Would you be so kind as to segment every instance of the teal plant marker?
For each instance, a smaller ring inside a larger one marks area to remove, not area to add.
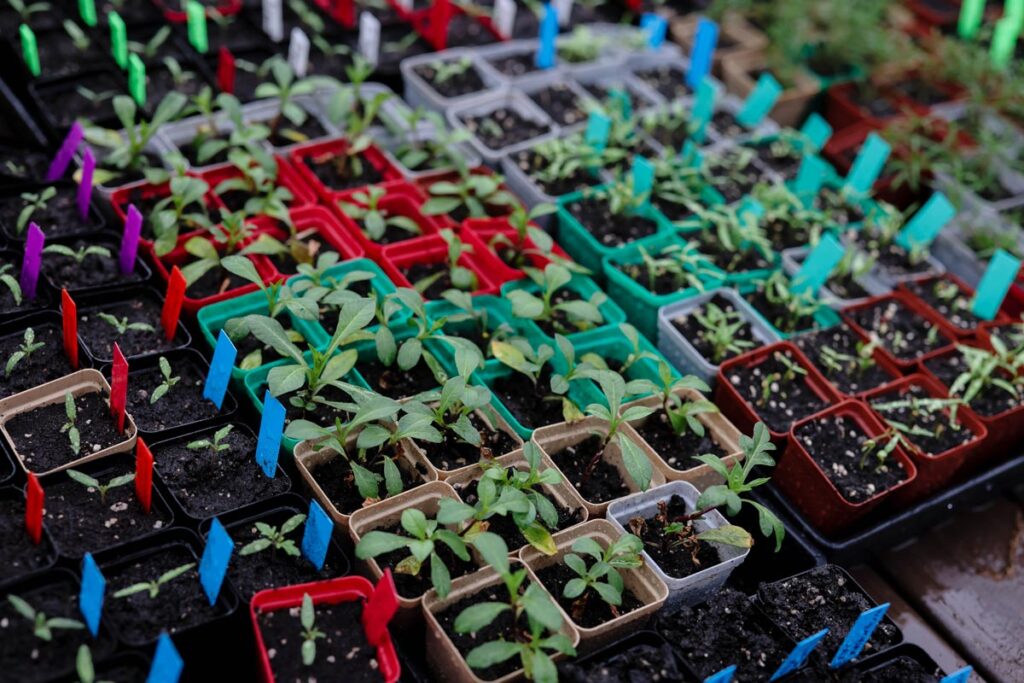
[[[798,643],[771,677],[769,681],[775,681],[800,668],[806,661],[809,656],[829,631],[830,629],[826,628],[804,639]]]
[[[311,501],[305,525],[301,546],[302,555],[312,563],[318,571],[323,569],[334,526],[332,519],[315,500]]]
[[[999,69],[1006,69],[1014,55],[1016,45],[1021,28],[1015,17],[1005,17],[997,22],[993,35],[990,48],[990,59],[993,66]]]
[[[823,286],[834,269],[842,259],[845,249],[841,242],[831,233],[826,233],[805,259],[799,270],[792,278],[792,290],[799,295],[805,292],[816,293]]]
[[[667,31],[667,19],[654,13],[646,13],[641,16],[640,27],[648,34],[647,45],[650,49],[657,49],[664,43]]]
[[[146,683],[178,683],[184,667],[184,662],[174,645],[169,635],[165,631],[160,636],[154,653]]]
[[[859,655],[889,608],[890,603],[883,603],[860,614],[830,663],[830,668],[840,668],[854,659]]]
[[[736,117],[737,122],[747,128],[754,128],[766,117],[774,106],[782,92],[783,88],[772,74],[764,72],[759,79],[755,87],[747,98],[741,110]]]
[[[890,145],[876,133],[872,132],[867,137],[846,178],[845,185],[858,194],[865,194],[869,191],[881,172],[889,156],[891,149]]]
[[[650,161],[640,155],[636,155],[633,162],[631,172],[633,183],[633,190],[636,196],[649,195],[653,189],[654,177],[654,168]]]
[[[211,606],[215,605],[224,581],[234,547],[234,543],[219,520],[215,516],[212,521],[205,548],[199,564],[199,576],[201,585]]]
[[[94,0],[78,0],[79,13],[83,23],[90,27],[95,27],[97,24],[97,15]]]
[[[749,215],[755,220],[759,220],[764,215],[765,210],[762,204],[754,198],[748,196],[742,200],[741,204],[737,211],[739,217],[744,218]]]
[[[731,683],[737,669],[737,665],[732,665],[704,679],[704,683]]]
[[[961,10],[958,21],[958,33],[961,38],[966,39],[973,39],[981,25],[985,4],[985,0],[962,0],[961,6]]]
[[[203,390],[203,397],[213,402],[219,410],[222,406],[231,374],[237,355],[237,349],[223,329],[219,333],[213,356]]]
[[[690,55],[690,66],[686,76],[686,83],[694,91],[710,73],[713,60],[713,54],[716,47],[719,31],[717,23],[702,16],[698,21],[693,44]]]
[[[129,59],[128,64],[128,78],[129,92],[134,100],[140,107],[144,107],[146,102],[146,76],[145,65],[137,54],[132,54]]]
[[[940,192],[935,192],[924,205],[907,223],[895,237],[895,243],[904,249],[910,251],[915,247],[926,246],[930,245],[949,221],[956,215],[956,209],[944,194]]]
[[[715,103],[718,96],[718,87],[711,78],[703,78],[697,86],[695,99],[691,112],[692,137],[698,141],[703,141],[707,125],[713,116]]]
[[[126,27],[124,22],[117,12],[112,11],[108,16],[108,23],[110,35],[111,49],[112,56],[114,60],[121,69],[126,69],[128,66],[128,53]]]
[[[195,0],[188,0],[186,7],[187,25],[187,29],[189,41],[194,48],[203,55],[208,52],[208,40],[205,10],[203,6]]]
[[[807,119],[800,130],[801,134],[814,147],[815,151],[820,151],[832,136],[833,128],[822,116],[817,113],[812,113]]]
[[[685,164],[689,167],[699,169],[703,164],[703,154],[697,146],[692,140],[688,139],[684,144],[680,153],[680,157]]]
[[[940,683],[967,683],[973,670],[972,666],[966,666],[961,669],[942,678]]]
[[[979,283],[971,307],[971,312],[984,320],[990,321],[995,318],[1007,293],[1014,282],[1021,268],[1021,260],[1014,257],[1003,249],[998,249],[991,259],[988,266]]]
[[[286,414],[284,406],[267,390],[264,397],[264,403],[255,458],[267,477],[273,478],[276,471]]]
[[[609,98],[613,107],[619,112],[623,120],[629,120],[632,116],[632,103],[628,93],[624,86],[611,89],[609,93]]]
[[[535,65],[541,69],[549,69],[555,67],[556,55],[556,39],[559,31],[557,11],[550,2],[545,4],[543,17],[541,21],[539,33],[539,46],[535,58]]]
[[[37,43],[35,35],[31,28],[26,24],[21,24],[19,28],[20,39],[23,59],[32,76],[37,77],[41,74],[41,70]]]
[[[816,154],[805,154],[795,179],[793,189],[795,194],[800,197],[805,206],[810,206],[820,190],[828,174],[828,163]]]
[[[105,578],[100,570],[91,553],[85,553],[82,565],[82,576],[79,599],[79,607],[88,628],[93,637],[97,636],[100,623],[106,584]]]
[[[606,115],[596,110],[592,110],[589,115],[585,135],[585,142],[590,146],[600,151],[604,150],[607,143],[611,125],[611,120]]]

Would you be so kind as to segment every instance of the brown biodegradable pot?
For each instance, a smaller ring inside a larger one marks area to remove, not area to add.
[[[641,446],[656,465],[664,474],[668,481],[686,481],[701,490],[724,481],[722,477],[714,472],[709,466],[703,464],[684,470],[673,468],[638,434]],[[743,457],[739,444],[741,433],[722,412],[700,414],[696,417],[705,427],[714,440],[728,455],[725,460],[729,466]],[[655,408],[658,412],[663,404],[656,395],[627,403],[622,410],[636,405]],[[702,393],[691,389],[678,389],[674,393],[687,401],[707,399]],[[629,422],[632,427],[639,428],[656,414]]]
[[[330,447],[317,448],[315,442],[308,440],[297,443],[294,452],[296,467],[310,490],[336,524],[347,530],[350,523],[351,513],[342,513],[316,480],[313,472],[319,468],[331,466],[341,456],[337,451]],[[432,482],[437,480],[436,472],[424,458],[420,450],[413,445],[411,441],[404,439],[400,442],[402,450],[400,459],[415,470],[423,472],[424,482]],[[346,444],[354,448],[358,434],[352,434]],[[377,503],[366,507],[373,507],[381,503]]]
[[[739,13],[728,13],[719,24],[719,36],[713,60],[713,74],[721,78],[723,58],[745,54],[760,55],[769,42],[767,36]],[[695,12],[684,17],[673,19],[670,24],[670,29],[673,40],[681,45],[687,56],[691,53],[699,16]]]
[[[436,615],[462,600],[492,586],[500,585],[503,580],[492,567],[488,567],[472,574],[453,580],[451,593],[444,599],[439,598],[433,589],[423,597],[423,611],[426,623],[426,655],[429,666],[445,683],[484,683],[466,663],[463,657],[444,631]],[[564,619],[560,632],[569,637],[575,648],[580,642],[580,634],[569,619]],[[486,683],[508,683],[524,678],[521,669]],[[521,567],[519,561],[512,561],[510,569],[514,572]],[[553,658],[557,662],[564,656],[557,653]]]
[[[505,433],[518,445],[522,445],[522,439],[499,413],[487,406],[485,410],[477,410],[473,412],[475,416],[494,431],[499,431]],[[417,445],[424,462],[430,467],[435,474],[437,479],[445,481],[452,477],[468,471],[473,471],[478,467],[475,463],[451,470],[445,470],[438,468],[431,463],[425,452]],[[510,454],[515,451],[495,454],[499,456]]]
[[[770,114],[771,118],[781,125],[793,127],[799,125],[812,100],[821,90],[820,82],[799,68],[794,71],[793,85],[783,90]],[[764,68],[765,62],[762,53],[745,53],[724,58],[722,64],[723,80],[728,90],[742,99],[746,98],[755,87],[757,80],[752,74]]]
[[[633,630],[640,630],[646,622],[667,600],[669,591],[667,586],[647,564],[639,568],[620,571],[625,587],[642,602],[643,606],[593,628],[585,628],[575,624],[559,603],[564,619],[573,625],[580,634],[580,653],[592,652]],[[555,556],[547,556],[528,546],[520,551],[520,558],[529,568],[532,580],[537,581],[537,572],[562,561],[564,556],[571,552],[571,546],[578,538],[589,537],[606,547],[622,536],[622,532],[605,519],[593,519],[586,523],[573,527],[554,536],[557,548]],[[550,594],[551,589],[544,587]]]
[[[607,433],[607,422],[596,417],[588,417],[572,423],[562,423],[536,429],[531,437],[541,448],[547,458],[560,473],[568,486],[574,488],[588,511],[591,518],[603,517],[611,500],[599,503],[593,502],[584,497],[572,484],[572,480],[557,464],[553,455],[568,447],[578,444],[595,434],[603,436]],[[617,468],[623,481],[632,494],[640,491],[629,475],[621,459],[621,454],[617,445],[613,443],[605,451],[603,459]],[[666,476],[656,462],[661,458],[651,458],[653,471],[649,488],[653,488],[666,482]],[[643,441],[631,426],[624,423],[620,429],[623,437],[630,439],[642,448]]]
[[[65,395],[69,392],[76,398],[86,394],[99,393],[104,395],[109,403],[110,385],[99,371],[92,369],[83,369],[4,399],[0,400],[0,431],[14,454],[15,459],[25,472],[30,472],[17,448],[16,442],[8,431],[7,424],[14,416],[26,413],[41,407],[64,402]],[[34,471],[36,475],[41,476],[71,468],[118,453],[134,450],[137,437],[136,426],[130,415],[125,414],[123,439],[115,444],[45,471]]]

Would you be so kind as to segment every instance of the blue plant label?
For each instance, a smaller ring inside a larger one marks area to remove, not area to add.
[[[802,199],[805,206],[809,206],[817,195],[828,175],[829,164],[817,155],[808,153],[804,156],[793,185],[794,193]]]
[[[890,145],[876,133],[872,132],[868,135],[847,176],[845,184],[857,193],[866,194],[880,174],[886,162],[891,151]]]
[[[224,330],[222,329],[219,334],[213,356],[206,379],[202,396],[214,403],[218,409],[222,408],[223,402],[228,386],[231,374],[237,355],[237,350]]]
[[[145,683],[178,683],[184,667],[184,662],[168,634],[164,632],[159,637],[147,678]]]
[[[816,151],[820,151],[832,136],[833,128],[822,116],[817,113],[812,113],[807,119],[800,130],[803,137],[813,146]]]
[[[972,666],[966,666],[961,669],[942,678],[940,683],[967,683],[973,670]]]
[[[704,683],[731,683],[737,669],[737,665],[731,665],[718,672],[704,679]]]
[[[641,29],[647,33],[647,44],[649,48],[654,49],[661,47],[665,40],[667,29],[667,19],[654,13],[644,13],[641,18],[640,25]]]
[[[1000,308],[1007,293],[1014,282],[1021,268],[1021,260],[1014,257],[1003,249],[998,249],[991,259],[988,266],[977,287],[971,308],[973,314],[984,320],[990,321],[994,319]]]
[[[956,215],[956,209],[946,196],[940,192],[935,192],[924,205],[906,224],[895,237],[895,243],[908,251],[915,247],[930,245],[949,221]]]
[[[798,272],[792,277],[792,289],[797,293],[809,292],[815,293],[823,286],[834,269],[843,258],[845,248],[839,240],[831,233],[827,233],[820,240],[818,244],[807,256]]]
[[[82,573],[79,600],[79,607],[88,628],[92,635],[96,637],[98,633],[104,599],[106,583],[105,578],[96,563],[91,553],[86,553],[83,558]]]
[[[890,605],[889,603],[883,603],[860,614],[829,664],[831,668],[840,668],[854,659],[860,654],[886,613]]]
[[[550,2],[545,4],[543,17],[540,24],[539,37],[539,46],[535,58],[535,65],[541,69],[549,69],[555,67],[556,55],[556,40],[559,29],[557,11]]]
[[[782,92],[783,88],[771,73],[763,73],[736,117],[737,122],[747,128],[754,128],[766,117],[774,106]]]
[[[830,630],[826,628],[804,639],[798,643],[771,677],[769,681],[775,681],[798,669],[802,666],[813,651]]]
[[[215,604],[220,593],[234,547],[233,541],[219,520],[214,516],[207,538],[206,546],[199,565],[199,574],[200,582],[211,606]]]
[[[636,196],[640,196],[651,192],[653,188],[655,171],[652,163],[641,155],[635,155],[631,172],[633,183],[633,189]]]
[[[588,145],[602,152],[606,145],[611,127],[611,121],[608,116],[596,110],[592,110],[589,115],[585,135],[585,140]]]
[[[696,87],[696,93],[691,113],[691,124],[693,128],[693,138],[701,142],[704,138],[707,125],[713,116],[715,104],[718,96],[719,87],[711,78],[703,78]]]
[[[318,570],[322,569],[326,558],[334,526],[333,520],[315,500],[311,502],[305,525],[301,546],[302,555],[311,562]]]
[[[267,477],[273,478],[276,471],[286,415],[285,407],[267,390],[264,397],[263,408],[255,459]]]
[[[687,84],[692,90],[696,90],[700,83],[707,77],[711,70],[713,58],[713,54],[717,44],[719,29],[717,23],[709,19],[702,17],[698,21],[693,44],[690,55],[690,65],[686,75]]]

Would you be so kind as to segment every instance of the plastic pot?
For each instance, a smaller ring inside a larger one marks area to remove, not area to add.
[[[655,358],[645,357],[635,361],[623,372],[620,366],[617,370],[627,382],[638,379],[646,379],[659,383],[659,361],[663,359],[655,347],[642,335],[638,336],[638,350],[633,345],[622,329],[623,323],[617,326],[607,326],[576,334],[573,339],[577,357],[581,358],[588,353],[594,354],[613,367],[615,363],[622,365],[629,361],[635,352],[652,354]],[[650,395],[646,393],[633,395],[636,398]],[[672,370],[673,377],[679,375]]]
[[[388,216],[400,216],[413,220],[420,230],[419,237],[435,234],[446,222],[443,218],[424,215],[421,210],[425,200],[420,190],[412,185],[394,181],[379,185],[387,190],[379,201],[378,209]],[[357,198],[366,192],[365,188],[358,188],[342,193],[336,193],[330,204],[333,208],[338,223],[346,235],[358,242],[360,249],[370,256],[379,260],[383,249],[391,245],[376,242],[369,238],[357,220],[349,215],[345,205],[351,204],[366,208],[365,204]],[[391,244],[396,244],[417,238],[417,235],[411,234],[408,238]]]
[[[519,116],[546,129],[528,140],[499,148],[493,149],[471,132],[468,142],[486,163],[493,168],[497,168],[502,158],[515,153],[534,143],[555,137],[559,129],[539,107],[521,92],[511,89],[504,88],[475,96],[447,111],[447,123],[454,129],[469,130],[465,123],[466,118],[487,116],[497,110],[506,109],[516,112]]]
[[[279,152],[284,152],[291,149],[299,144],[330,138],[338,135],[340,131],[330,122],[313,94],[301,95],[292,98],[292,103],[302,108],[310,118],[314,119],[320,125],[324,132],[322,136],[298,143],[291,143],[278,147],[273,147],[269,141],[263,142],[267,149]],[[279,106],[277,100],[257,100],[244,105],[242,109],[244,120],[250,125],[257,123],[267,125],[279,115]]]
[[[436,173],[444,173],[456,171],[455,166],[451,163],[417,171],[407,168],[397,155],[399,147],[410,141],[433,139],[438,134],[429,122],[421,122],[418,130],[414,131],[406,129],[403,133],[390,132],[377,137],[378,145],[383,155],[390,165],[399,171],[404,179],[411,181]],[[446,146],[449,161],[453,159],[460,159],[466,168],[474,168],[481,165],[483,161],[470,145],[460,142]]]
[[[464,240],[473,244],[475,248],[483,249],[495,254],[503,265],[501,278],[502,282],[526,278],[526,273],[522,270],[509,265],[497,255],[497,250],[513,244],[515,248],[528,252],[524,255],[529,266],[541,270],[553,260],[539,250],[528,234],[522,241],[515,228],[511,227],[507,217],[493,218],[467,219],[463,222],[461,233]],[[572,260],[558,244],[553,244],[550,253],[559,259]],[[539,228],[536,223],[531,222],[531,226]]]
[[[900,117],[902,113],[883,116],[877,115],[858,100],[857,94],[861,92],[861,85],[857,83],[844,83],[830,86],[826,92],[825,103],[825,114],[826,118],[836,131],[860,124],[865,124],[873,128],[882,129],[890,120]],[[901,104],[887,97],[884,92],[879,91],[878,95],[889,108],[899,112]]]
[[[750,310],[778,337],[783,340],[802,334],[822,329],[826,329],[839,324],[840,318],[838,314],[825,304],[819,303],[817,308],[813,315],[815,327],[791,332],[784,332],[776,327],[763,316],[753,303],[748,300]]]
[[[841,334],[845,331],[859,342],[868,343],[870,338],[843,323],[837,327],[803,334],[792,339],[792,343],[800,349],[808,359],[834,387],[837,393],[846,398],[862,398],[868,389],[852,392],[843,389],[838,382],[832,379],[820,357],[812,353],[814,341],[819,337],[824,337],[828,342],[828,335],[832,332],[837,332]],[[904,375],[902,369],[892,361],[890,355],[880,348],[876,347],[871,354],[871,358],[875,366],[889,378],[872,388],[887,387]]]
[[[142,284],[148,282],[152,274],[150,269],[140,255],[136,257],[132,270],[128,275],[122,274],[118,264],[119,244],[103,235],[95,235],[82,240],[90,246],[106,247],[110,252],[112,257],[111,263],[113,277],[108,281],[93,285],[79,285],[68,288],[68,292],[74,297],[99,292],[108,292],[115,291],[127,285],[136,284]],[[42,268],[41,277],[45,279],[47,285],[55,292],[59,292],[62,288],[62,284],[47,265],[48,255],[44,254]],[[74,248],[77,240],[71,239],[60,239],[53,242]],[[77,264],[76,270],[81,268],[81,264]]]
[[[321,251],[337,251],[342,262],[361,258],[366,255],[362,246],[342,226],[335,214],[325,207],[312,205],[291,210],[289,214],[295,230],[295,239],[299,241],[309,240],[326,242]],[[297,272],[297,266],[289,256],[285,256],[285,265],[289,266],[289,270],[282,271],[280,262],[270,257],[276,273],[285,277],[294,276]],[[286,244],[291,237],[288,232],[279,226],[268,228],[268,234]],[[271,223],[273,219],[264,219],[267,223]]]
[[[419,177],[413,184],[420,194],[428,200],[432,197],[430,189],[433,184],[440,182],[460,182],[461,178],[458,172],[433,172]],[[445,227],[453,229],[458,229],[465,218],[470,218],[469,211],[464,207],[458,207],[466,213],[465,217],[458,217],[451,214],[442,214],[426,217],[434,220],[438,227]],[[485,204],[484,209],[488,217],[496,217],[509,216],[512,212],[511,206],[503,205]],[[468,173],[472,175],[494,175],[493,171],[485,166],[469,169]],[[518,199],[517,195],[503,182],[499,187],[500,191],[508,192]]]
[[[19,571],[5,573],[0,579],[0,588],[4,588],[24,578],[44,572],[54,566],[58,559],[58,551],[48,530],[44,515],[39,545],[34,545],[24,528],[25,495],[22,489],[12,486],[0,487],[0,507],[5,515],[12,514],[18,521],[9,527],[25,537],[29,547],[39,552],[35,560]],[[18,552],[11,549],[16,538],[5,536],[4,550],[6,562],[11,562],[10,567],[17,560]]]
[[[799,124],[811,102],[821,90],[823,86],[816,79],[799,69],[793,72],[793,85],[782,92],[770,114],[773,120],[784,126],[795,127]],[[729,91],[744,99],[754,90],[757,81],[750,75],[763,68],[765,62],[761,54],[748,53],[723,58],[722,63],[723,79]]]
[[[515,156],[504,156],[501,161],[500,171],[505,178],[508,186],[515,195],[521,199],[524,206],[530,208],[540,204],[557,204],[558,196],[549,194],[525,172],[519,167]],[[557,218],[553,215],[538,216],[537,223],[550,231]],[[595,169],[591,173],[592,185],[595,186],[607,181],[602,172]],[[528,152],[533,149],[543,145],[549,141],[533,142],[522,151]]]
[[[892,291],[892,287],[887,285],[876,278],[870,272],[863,276],[855,278],[855,282],[859,285],[868,293],[867,297],[854,298],[850,299],[841,297],[831,291],[826,284],[818,292],[819,300],[837,310],[840,310],[866,302],[870,297],[885,295]],[[791,278],[798,272],[809,251],[808,247],[798,247],[784,250],[781,255],[784,270]]]
[[[856,322],[853,317],[854,312],[873,307],[886,302],[892,301],[915,317],[919,317],[936,327],[941,337],[951,345],[957,342],[956,333],[951,327],[941,316],[937,316],[929,307],[924,307],[914,301],[915,297],[910,297],[906,292],[893,292],[892,294],[876,297],[872,297],[865,302],[845,309],[842,314],[844,321],[853,329],[864,338],[870,338],[875,331],[863,327]],[[897,357],[882,343],[878,349],[886,354],[890,362],[905,371],[914,369],[918,362],[924,362],[945,352],[950,347],[944,346],[912,359],[901,359]]]
[[[452,48],[440,54],[426,54],[413,56],[403,60],[400,67],[404,86],[404,100],[412,107],[422,107],[443,113],[453,106],[474,98],[477,94],[493,90],[501,85],[503,79],[477,55],[478,51],[472,48]],[[472,67],[485,85],[482,90],[457,97],[449,98],[440,94],[418,73],[417,69],[440,61],[445,63],[467,58],[472,61]]]
[[[285,203],[290,210],[317,203],[317,196],[313,189],[307,186],[304,180],[289,164],[283,156],[274,156],[278,171],[276,184],[287,189],[293,197]],[[224,204],[223,198],[216,193],[217,186],[225,180],[241,177],[240,171],[230,164],[222,164],[202,173],[196,174],[209,184],[212,194]]]
[[[857,503],[851,502],[843,496],[806,449],[797,435],[801,427],[813,421],[840,416],[852,420],[867,437],[878,437],[886,431],[885,424],[861,401],[848,400],[837,404],[826,410],[797,422],[790,428],[790,437],[784,454],[778,461],[773,478],[776,486],[793,502],[814,526],[826,534],[832,535],[843,531],[886,503],[907,495],[907,491],[917,476],[917,467],[899,446],[890,456],[901,464],[906,476],[901,482]]]
[[[417,264],[442,264],[447,263],[448,245],[440,235],[428,235],[386,246],[381,250],[380,265],[396,286],[410,288],[414,287],[403,271]],[[496,258],[493,254],[472,252],[461,255],[457,263],[473,272],[477,279],[477,286],[471,293],[476,294],[496,294],[499,286],[492,278],[491,274],[496,268],[494,262]]]
[[[349,145],[347,138],[342,137],[319,142],[307,143],[291,148],[288,158],[306,184],[313,189],[322,202],[332,206],[340,193],[361,189],[362,185],[351,188],[332,188],[325,185],[306,162],[307,159],[322,158],[328,156],[333,158],[346,155]],[[385,182],[401,179],[401,175],[389,162],[377,146],[371,145],[358,156],[379,173]]]
[[[678,603],[694,605],[704,601],[720,590],[734,569],[744,561],[751,550],[717,543],[714,547],[719,557],[719,563],[696,572],[684,578],[674,578],[657,564],[646,551],[642,552],[646,565],[667,587],[669,592],[667,601],[672,604]],[[615,501],[608,507],[608,521],[623,534],[627,533],[630,520],[637,517],[650,519],[657,515],[659,502],[669,502],[674,495],[684,500],[689,511],[695,511],[700,492],[696,487],[684,481],[674,481],[642,493],[638,493]],[[712,510],[695,521],[694,525],[698,532],[719,528],[728,524],[728,520],[716,510]]]
[[[625,322],[626,316],[622,309],[612,300],[606,297],[597,307],[603,319],[602,323],[589,329],[580,329],[565,335],[571,341],[576,341],[581,333],[610,328]],[[580,299],[587,301],[596,294],[601,293],[600,289],[594,281],[584,275],[574,274],[571,280],[560,291],[568,290],[578,295]],[[506,283],[501,288],[501,293],[506,299],[511,291],[523,290],[540,297],[541,287],[531,280],[519,280]],[[546,338],[553,341],[553,336]]]
[[[163,331],[159,320],[164,302],[164,294],[147,287],[126,287],[120,291],[119,300],[112,301],[109,295],[99,293],[81,297],[77,302],[77,309],[79,321],[79,343],[86,352],[92,366],[97,367],[103,364],[112,362],[113,348],[103,349],[89,343],[82,333],[81,319],[91,314],[105,312],[131,301],[143,301],[152,306],[156,314],[150,324],[163,336]],[[184,324],[184,314],[179,321],[170,348],[156,351],[148,351],[134,355],[124,354],[129,363],[153,355],[165,354],[170,351],[188,347],[191,343],[191,336]]]
[[[901,283],[897,289],[906,294],[914,308],[924,309],[934,318],[942,319],[945,324],[945,328],[954,333],[955,337],[964,338],[973,337],[979,328],[988,328],[1000,325],[1012,324],[1013,318],[999,310],[992,321],[983,321],[979,319],[975,319],[968,313],[968,318],[964,322],[971,323],[970,327],[962,327],[955,324],[943,315],[922,298],[916,295],[913,289],[916,285],[925,286],[934,285],[940,280],[950,283],[959,290],[959,295],[970,301],[974,299],[974,290],[958,277],[950,273],[946,273],[940,276]]]

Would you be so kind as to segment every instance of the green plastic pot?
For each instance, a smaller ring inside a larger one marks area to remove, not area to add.
[[[762,256],[773,265],[769,268],[733,273],[725,273],[725,279],[722,286],[732,286],[741,287],[765,279],[781,267],[781,256],[773,250],[767,253],[762,252]],[[677,231],[678,236],[685,241],[708,229],[696,219],[683,224],[679,224]]]
[[[472,298],[475,310],[483,312],[486,316],[486,328],[492,333],[506,325],[514,335],[535,339],[546,339],[533,321],[513,316],[508,302],[503,298],[492,295],[477,295]],[[429,318],[435,322],[448,317],[463,315],[463,311],[444,299],[427,302],[425,307]],[[461,336],[474,332],[475,322],[470,320],[459,320],[452,322],[447,322],[441,330],[447,335]],[[454,357],[448,346],[443,344],[439,352],[444,354],[446,363],[450,363],[454,368]],[[480,349],[486,356],[488,349]]]
[[[769,330],[776,334],[783,340],[787,340],[798,335],[813,331],[817,329],[826,329],[840,324],[840,316],[832,309],[825,304],[819,302],[819,306],[813,317],[817,326],[814,328],[803,329],[790,333],[783,332],[777,328],[763,316],[759,310],[747,299],[751,312],[752,310],[754,315],[769,328]],[[747,288],[740,293],[746,299],[745,295],[753,291],[753,288]]]
[[[608,297],[598,308],[605,322],[590,329],[598,329],[606,327],[613,327],[626,321],[626,314],[612,298]],[[590,278],[575,273],[565,287],[579,295],[582,299],[587,300],[596,293],[601,292],[601,288]],[[523,290],[536,294],[540,291],[540,286],[528,279],[505,283],[502,287],[501,292],[502,297],[507,299],[509,293],[518,290]],[[538,335],[548,343],[553,343],[553,337],[549,337],[534,323]],[[565,335],[569,340],[574,341],[578,335],[587,330],[582,330]]]
[[[620,327],[608,327],[582,333],[573,341],[578,361],[587,353],[594,353],[608,360],[614,360],[621,364],[633,353],[633,346]],[[660,384],[657,359],[644,358],[633,363],[623,376],[627,382],[638,379],[648,379]],[[679,377],[679,373],[662,355],[646,336],[640,334],[639,339],[640,351],[653,354],[671,369],[673,377]],[[624,402],[631,401],[647,397],[650,392],[626,396]]]

